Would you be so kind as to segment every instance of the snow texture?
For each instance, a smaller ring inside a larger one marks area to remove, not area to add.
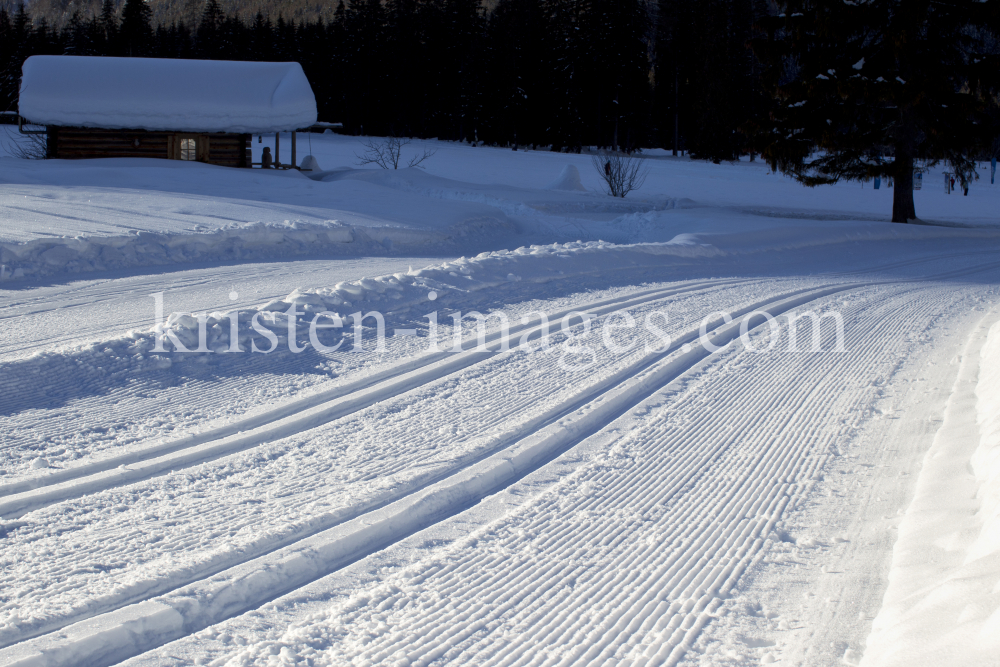
[[[977,182],[967,198],[921,190],[917,205],[941,225],[892,225],[886,219],[893,192],[853,184],[808,190],[755,164],[708,165],[647,150],[651,173],[644,190],[620,201],[603,195],[588,156],[414,141],[437,152],[424,169],[353,169],[357,138],[313,135],[308,151],[330,170],[311,174],[241,170],[149,160],[0,162],[0,313],[0,665],[67,667],[214,665],[662,664],[670,667],[991,664],[997,653],[1000,276],[997,189]],[[369,310],[384,314],[384,346],[376,345],[377,317],[350,321]],[[832,317],[818,324],[802,319],[795,339],[790,324],[807,310]],[[344,320],[311,338],[307,322]],[[157,317],[151,293],[165,301]]]
[[[875,620],[861,667],[930,667],[940,665],[992,665],[1000,651],[1000,321],[991,325],[997,314],[990,313],[970,339],[963,354],[957,380],[945,412],[944,421],[925,460],[913,500],[900,527],[883,608]]]
[[[304,128],[316,123],[317,113],[314,95],[300,65],[294,62],[282,63],[76,56],[36,56],[25,60],[19,99],[19,114],[33,123],[44,125],[120,129],[205,132],[257,133]]]

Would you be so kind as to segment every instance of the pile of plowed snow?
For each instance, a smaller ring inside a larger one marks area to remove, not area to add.
[[[901,526],[884,603],[873,625],[861,667],[935,667],[941,665],[994,665],[1000,652],[1000,321],[987,331],[981,330],[967,349],[943,423],[924,461],[914,498]]]

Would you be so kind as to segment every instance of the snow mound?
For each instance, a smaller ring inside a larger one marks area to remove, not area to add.
[[[313,256],[321,253],[333,256],[353,256],[391,251],[393,241],[406,248],[423,248],[448,241],[443,235],[429,231],[398,229],[380,230],[381,242],[373,239],[365,228],[351,226],[332,221],[325,223],[311,223],[295,220],[282,223],[236,223],[211,231],[185,234],[139,232],[128,235],[48,239],[19,244],[0,242],[0,282],[65,273],[100,271],[139,266],[154,266],[199,261],[251,260],[272,258]]]
[[[557,179],[545,187],[546,190],[556,190],[587,191],[582,183],[579,171],[575,165],[567,164],[563,169]]]
[[[80,127],[213,132],[258,133],[297,129],[311,125],[317,121],[316,102],[310,85],[300,65],[294,62],[281,63],[75,56],[32,56],[25,60],[19,99],[19,114],[36,124]]]
[[[968,559],[989,558],[1000,562],[1000,323],[993,324],[981,355],[980,375],[976,390],[977,400],[977,418],[980,434],[979,446],[972,458],[972,468],[980,485],[978,496],[981,502],[979,513],[983,526],[981,533],[969,551]],[[994,613],[994,628],[1000,632],[1000,605]],[[1000,564],[997,565],[995,573],[1000,581]]]
[[[290,317],[299,317],[301,322],[310,322],[323,312],[335,313],[347,320],[356,311],[400,311],[457,293],[470,293],[523,281],[539,284],[581,276],[598,274],[609,266],[637,268],[659,266],[669,257],[692,257],[710,254],[711,249],[665,243],[624,246],[599,241],[532,246],[482,253],[407,272],[343,282],[330,286],[295,290],[285,297],[250,308],[200,314],[173,312],[149,330],[136,330],[115,338],[51,352],[41,352],[23,361],[27,373],[49,377],[84,368],[89,373],[116,373],[133,374],[171,367],[173,354],[200,348],[204,354],[222,353],[231,347],[231,321],[238,321],[239,346],[246,351],[255,339],[259,349],[268,349],[259,335],[286,335]],[[257,329],[250,327],[256,317]],[[200,333],[203,320],[205,333]]]
[[[914,497],[899,530],[886,595],[869,637],[861,667],[929,667],[946,664],[965,665],[991,665],[1000,651],[1000,321],[985,334],[977,332],[966,350],[942,424],[925,459]]]
[[[321,171],[320,165],[315,157],[311,155],[308,155],[304,157],[299,166],[301,170],[305,171],[316,172]]]

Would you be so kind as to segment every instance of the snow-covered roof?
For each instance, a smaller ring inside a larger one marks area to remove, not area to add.
[[[73,56],[31,56],[24,62],[18,113],[32,123],[62,126],[215,132],[256,133],[300,129],[317,121],[316,103],[311,87],[300,65],[294,62],[285,63]]]

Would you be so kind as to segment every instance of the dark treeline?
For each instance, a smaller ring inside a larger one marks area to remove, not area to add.
[[[42,18],[34,21],[23,6],[0,8],[0,107],[15,110],[22,62],[32,54],[60,54],[301,62],[315,92],[321,121],[341,121],[349,133],[443,138],[515,146],[536,145],[575,152],[588,145],[626,149],[646,145],[687,150],[692,156],[725,161],[753,152],[756,129],[768,111],[769,100],[761,93],[757,64],[748,46],[754,24],[766,11],[766,0],[707,0],[697,3],[661,0],[498,0],[487,11],[480,0],[352,0],[338,3],[332,20],[292,22],[259,14],[249,22],[224,14],[216,0],[208,0],[200,16],[189,23],[152,26],[149,5],[141,0],[105,0],[100,15],[74,15],[57,30]]]

